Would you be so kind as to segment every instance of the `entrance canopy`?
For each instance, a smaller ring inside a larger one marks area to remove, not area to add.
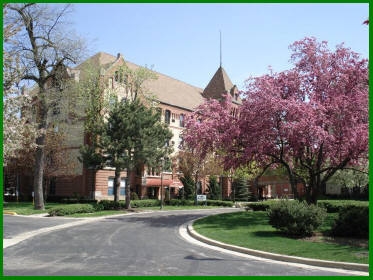
[[[151,178],[147,177],[144,185],[147,187],[162,186],[160,185],[166,186],[170,186],[173,182],[173,180],[171,179],[163,178],[161,183],[161,178]]]

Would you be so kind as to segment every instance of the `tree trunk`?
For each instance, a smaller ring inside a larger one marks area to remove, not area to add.
[[[195,186],[194,191],[194,204],[197,205],[198,205],[197,197],[197,193],[198,189],[197,188],[198,184],[197,186],[198,182],[198,170],[195,175],[195,184],[194,188]]]
[[[43,185],[44,163],[44,149],[45,139],[45,135],[44,133],[36,139],[36,142],[38,146],[36,150],[35,158],[34,179],[33,189],[34,191],[34,209],[37,210],[43,210],[45,209],[43,196]]]
[[[306,200],[308,204],[317,204],[317,200],[319,192],[320,185],[319,184],[319,180],[317,180],[317,176],[315,174],[311,169],[309,172],[309,182],[308,187],[306,193]]]
[[[127,174],[125,190],[125,194],[126,198],[125,203],[125,209],[131,209],[130,201],[131,199],[130,186],[129,182],[130,184],[130,177],[131,171],[128,167],[127,169]]]
[[[290,166],[284,162],[282,162],[283,165],[286,169],[288,174],[289,180],[290,185],[293,193],[294,194],[294,198],[298,198],[299,197],[297,187],[297,182],[296,177],[293,172]]]
[[[120,167],[116,167],[115,170],[115,174],[113,187],[114,199],[115,202],[119,202],[120,192],[120,182],[121,184],[120,171],[121,171]]]
[[[316,205],[317,204],[318,194],[319,196],[319,191],[320,185],[319,187],[316,183],[313,187],[312,185],[312,190],[310,199],[311,200],[307,203]]]
[[[290,183],[292,191],[294,195],[294,199],[298,199],[299,197],[297,186],[297,181],[294,175],[292,174],[290,178]]]

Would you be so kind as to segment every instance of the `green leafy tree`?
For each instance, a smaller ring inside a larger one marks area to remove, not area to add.
[[[180,181],[182,182],[184,187],[182,188],[183,194],[185,199],[192,199],[195,195],[195,183],[193,179],[193,177],[188,174],[181,177],[180,176]]]
[[[238,200],[239,201],[248,201],[251,195],[249,191],[249,187],[247,179],[244,177],[236,177],[238,178],[234,178],[232,184],[232,189],[233,195],[232,193],[233,199],[234,201]]]
[[[213,175],[209,177],[208,190],[209,194],[209,198],[215,200],[219,200],[221,196],[221,187],[217,179],[217,176]]]
[[[109,113],[106,121],[102,124],[101,136],[97,141],[97,146],[99,149],[94,150],[90,147],[85,147],[82,151],[82,158],[89,159],[94,159],[96,164],[100,162],[107,166],[115,167],[114,190],[114,201],[119,201],[120,187],[120,172],[127,169],[126,200],[126,209],[130,208],[130,187],[128,183],[128,175],[132,173],[137,165],[142,165],[157,166],[162,157],[167,157],[171,150],[166,144],[171,139],[172,134],[166,125],[160,122],[160,118],[159,113],[154,108],[148,107],[141,103],[139,99],[129,100],[114,103],[112,109]]]
[[[333,184],[342,186],[346,188],[352,188],[358,186],[358,187],[367,185],[369,180],[367,172],[363,172],[359,170],[355,169],[346,169],[342,170],[338,170],[329,181],[330,184]]]
[[[252,177],[253,176],[251,172],[249,172],[249,167],[242,167],[237,169],[236,169],[233,175],[232,186],[232,197],[234,201],[238,200],[239,201],[246,201],[250,200],[252,194],[251,193],[249,189],[249,181]]]

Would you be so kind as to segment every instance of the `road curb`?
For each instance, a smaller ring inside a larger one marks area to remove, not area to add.
[[[11,211],[3,211],[3,214],[8,215],[19,215],[15,212]]]
[[[187,231],[190,236],[196,239],[201,242],[214,246],[233,251],[250,255],[263,258],[286,262],[296,263],[322,267],[341,269],[358,271],[369,272],[369,265],[363,264],[352,263],[342,262],[337,262],[314,259],[290,256],[286,255],[276,254],[268,252],[245,248],[220,242],[206,237],[199,234],[194,230],[193,225],[194,220],[187,224]]]

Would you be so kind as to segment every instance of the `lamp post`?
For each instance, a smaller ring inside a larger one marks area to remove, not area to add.
[[[161,195],[161,199],[160,210],[163,210],[163,164],[164,160],[163,157],[160,159],[161,163],[161,168],[160,172],[161,182],[161,188],[160,186],[161,190],[160,189],[161,193],[160,191]]]

